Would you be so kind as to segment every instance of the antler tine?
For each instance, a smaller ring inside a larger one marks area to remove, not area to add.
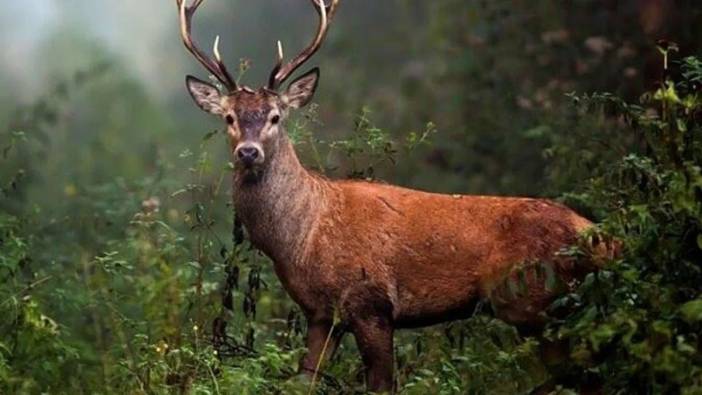
[[[180,22],[180,27],[182,39],[186,47],[197,60],[229,90],[233,91],[237,89],[237,85],[221,59],[218,48],[218,40],[215,41],[214,51],[215,53],[215,61],[208,57],[195,43],[192,38],[192,18],[195,13],[204,0],[195,0],[190,7],[186,5],[187,0],[175,0],[179,10]]]
[[[328,5],[325,4],[326,0],[311,0],[315,9],[319,14],[321,11],[321,6],[323,5],[329,21],[330,23],[333,18],[336,11],[339,0],[332,0],[332,3]]]
[[[279,42],[278,61],[271,73],[269,80],[268,88],[275,90],[296,70],[317,52],[321,46],[325,38],[332,20],[336,12],[338,4],[340,0],[331,0],[330,4],[326,5],[325,0],[310,0],[320,17],[320,22],[316,36],[310,45],[304,49],[294,58],[289,62],[282,66],[282,47]]]
[[[268,83],[267,87],[270,89],[275,89],[277,85],[275,78],[277,73],[281,68],[283,64],[284,56],[282,44],[279,39],[277,42],[277,58],[276,63],[270,74]]]

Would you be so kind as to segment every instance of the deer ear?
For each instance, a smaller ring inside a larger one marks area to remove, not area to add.
[[[303,107],[309,103],[314,95],[318,84],[320,73],[319,68],[314,68],[302,76],[292,82],[282,97],[285,104],[293,108],[299,108]]]
[[[186,85],[189,92],[196,103],[201,109],[212,114],[219,115],[223,115],[225,111],[222,105],[222,95],[216,87],[193,76],[186,76]]]

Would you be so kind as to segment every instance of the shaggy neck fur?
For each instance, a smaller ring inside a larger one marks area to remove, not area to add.
[[[253,244],[271,258],[276,264],[289,263],[297,263],[304,255],[305,243],[326,204],[325,197],[325,180],[308,172],[300,163],[289,139],[285,136],[280,139],[272,152],[266,152],[270,159],[255,175],[244,169],[238,168],[234,176],[234,203],[236,212],[246,229]]]

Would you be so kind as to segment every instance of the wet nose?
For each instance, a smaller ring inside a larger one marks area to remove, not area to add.
[[[243,146],[238,149],[236,153],[240,161],[246,165],[251,165],[259,158],[260,154],[259,150],[253,146]]]

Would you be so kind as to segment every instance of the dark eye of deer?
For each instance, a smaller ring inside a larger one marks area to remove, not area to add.
[[[276,115],[271,118],[271,123],[273,124],[277,124],[280,120],[280,116],[278,115]]]
[[[227,115],[225,118],[225,119],[227,123],[227,124],[232,125],[234,123],[234,119],[231,115]]]

